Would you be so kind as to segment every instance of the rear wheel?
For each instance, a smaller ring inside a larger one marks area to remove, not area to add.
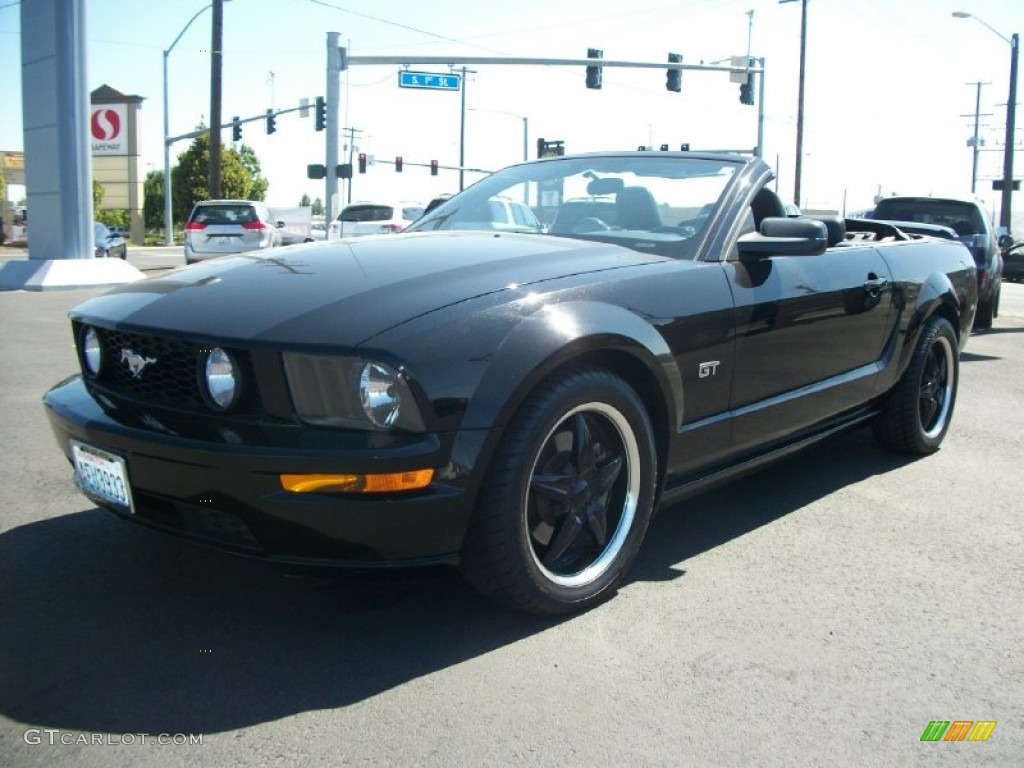
[[[933,317],[927,323],[919,339],[909,366],[898,383],[890,393],[883,413],[874,424],[875,436],[884,446],[900,452],[921,455],[933,453],[939,448],[948,430],[954,408],[958,384],[958,340],[952,325],[942,317]]]
[[[995,294],[987,300],[979,301],[974,321],[974,329],[986,329],[991,327],[995,312],[995,305],[996,295]]]
[[[545,383],[531,394],[513,420],[494,459],[463,546],[460,570],[481,593],[518,609],[541,615],[555,615],[588,608],[613,593],[638,551],[651,517],[655,492],[655,451],[649,418],[638,396],[624,381],[609,372],[593,368]]]

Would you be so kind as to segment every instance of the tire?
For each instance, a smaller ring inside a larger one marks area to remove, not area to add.
[[[651,518],[655,496],[656,456],[650,419],[637,394],[623,380],[603,369],[586,369],[541,384],[528,398],[514,417],[493,460],[463,544],[459,569],[471,584],[484,595],[519,610],[538,615],[558,615],[586,609],[612,595],[638,552]]]
[[[874,424],[875,436],[882,445],[895,451],[917,455],[928,455],[938,450],[948,430],[954,409],[959,379],[959,357],[957,336],[951,324],[942,317],[933,317],[927,323],[919,339],[908,368],[889,395],[883,412]]]
[[[994,304],[995,296],[986,301],[979,301],[973,325],[973,329],[989,329],[992,325],[994,314]]]

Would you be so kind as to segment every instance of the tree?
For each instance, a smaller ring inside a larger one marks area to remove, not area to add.
[[[105,192],[102,186],[103,185],[94,178],[92,181],[92,190],[93,208],[94,212],[99,211],[104,197]]]
[[[147,230],[157,230],[164,228],[164,207],[165,203],[164,190],[164,173],[161,169],[148,172],[144,182],[144,225]]]
[[[195,138],[187,150],[178,156],[178,163],[172,170],[172,191],[174,220],[181,222],[186,220],[192,208],[197,201],[209,199],[208,175],[209,163],[209,137],[206,132]],[[259,161],[251,147],[242,144],[241,150],[221,148],[222,193],[225,199],[264,200],[268,182],[260,174]]]
[[[251,179],[251,184],[249,196],[245,199],[259,200],[261,201],[265,199],[269,183],[261,174],[261,165],[254,151],[251,146],[241,143],[238,153],[241,163],[249,172]]]
[[[318,196],[313,202],[311,208],[311,214],[316,216],[320,216],[324,214],[324,208],[321,200]]]
[[[312,204],[308,195],[304,193],[301,198],[299,202],[299,207],[308,207]]]

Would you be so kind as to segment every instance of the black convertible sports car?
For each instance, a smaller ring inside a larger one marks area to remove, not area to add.
[[[937,450],[949,427],[957,391],[959,350],[969,333],[977,302],[976,270],[970,252],[958,242],[918,237],[880,221],[790,218],[768,185],[771,170],[759,159],[694,153],[630,152],[554,158],[507,168],[436,207],[401,235],[344,240],[218,259],[114,290],[72,310],[71,323],[82,371],[45,395],[47,413],[80,487],[91,500],[126,519],[239,553],[290,562],[369,566],[454,563],[481,592],[528,612],[553,614],[586,608],[613,592],[638,551],[654,508],[848,428],[871,424],[883,445],[921,455]],[[536,218],[522,228],[490,218],[503,199],[528,204]]]

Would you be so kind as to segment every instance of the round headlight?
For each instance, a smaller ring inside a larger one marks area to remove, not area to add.
[[[398,373],[389,367],[375,363],[368,363],[363,368],[360,376],[359,389],[361,403],[365,414],[372,424],[380,428],[394,426],[398,420],[402,410],[400,378]]]
[[[227,410],[238,402],[240,391],[240,370],[231,355],[221,348],[214,348],[206,355],[203,370],[205,388],[211,405],[219,410]]]
[[[104,358],[104,353],[99,336],[95,328],[87,327],[82,336],[81,349],[85,372],[89,377],[94,378],[99,375],[103,366]]]

